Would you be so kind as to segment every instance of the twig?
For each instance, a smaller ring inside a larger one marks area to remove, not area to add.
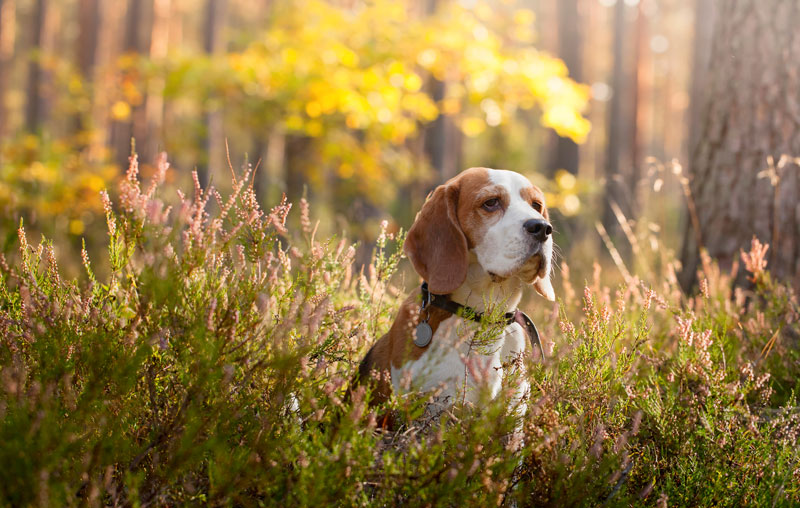
[[[625,266],[623,259],[611,240],[605,228],[600,222],[596,222],[596,228],[602,239],[614,262],[624,278],[627,285],[633,285],[633,278],[628,270]]]

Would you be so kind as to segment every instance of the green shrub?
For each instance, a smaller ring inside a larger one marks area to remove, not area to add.
[[[701,273],[702,294],[690,298],[680,294],[668,269],[655,289],[635,281],[612,292],[598,283],[587,286],[580,302],[565,280],[560,312],[540,318],[561,328],[549,336],[554,350],[547,364],[529,363],[530,398],[521,433],[507,394],[474,408],[459,404],[436,419],[425,413],[426,395],[393,398],[385,407],[370,407],[363,388],[347,399],[344,390],[366,348],[388,328],[404,291],[395,286],[403,235],[380,234],[370,266],[353,267],[354,249],[345,239],[317,239],[305,200],[292,232],[286,224],[291,207],[285,200],[267,212],[260,210],[246,173],[234,178],[232,194],[226,198],[196,183],[193,195],[166,206],[158,192],[168,166],[163,156],[153,183],[140,186],[135,158],[121,186],[116,210],[105,193],[111,275],[99,281],[84,250],[85,281],[62,280],[50,242],[30,245],[20,224],[20,250],[12,269],[3,257],[0,284],[0,438],[0,502],[10,506],[113,505],[375,506],[598,505],[790,505],[800,503],[800,455],[796,450],[800,416],[796,410],[798,305],[793,291],[772,281],[758,259],[759,245],[744,257],[754,283],[753,291],[733,290],[729,274]],[[394,432],[376,430],[376,420],[387,410],[395,411],[402,426]]]

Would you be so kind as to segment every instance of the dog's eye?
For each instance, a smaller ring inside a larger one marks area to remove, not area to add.
[[[492,212],[498,210],[500,207],[500,200],[497,198],[491,198],[483,203],[482,207],[486,210]]]
[[[536,211],[541,213],[543,208],[542,204],[539,202],[535,201],[531,203],[531,205]]]

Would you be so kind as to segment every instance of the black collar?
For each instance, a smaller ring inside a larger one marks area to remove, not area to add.
[[[424,281],[421,286],[422,302],[422,310],[426,309],[428,305],[432,305],[455,315],[481,323],[483,320],[484,315],[469,307],[453,301],[446,295],[440,295],[431,293],[428,289],[428,283]],[[515,323],[520,324],[527,334],[533,347],[538,347],[543,360],[545,357],[538,329],[531,319],[523,312],[517,309],[512,312],[508,312],[503,315],[507,325]]]

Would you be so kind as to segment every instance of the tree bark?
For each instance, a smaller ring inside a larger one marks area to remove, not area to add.
[[[697,212],[693,220],[700,227],[687,229],[684,241],[682,284],[687,288],[693,285],[699,260],[699,247],[703,247],[724,268],[728,268],[739,256],[740,249],[747,249],[753,236],[769,244],[769,268],[774,275],[798,285],[800,281],[800,167],[790,159],[781,161],[781,155],[800,156],[800,73],[796,64],[800,59],[800,39],[794,23],[800,14],[800,5],[794,0],[721,0],[713,37],[708,81],[701,111],[701,122],[689,167],[689,187]],[[744,283],[746,274],[741,269],[737,282]]]

